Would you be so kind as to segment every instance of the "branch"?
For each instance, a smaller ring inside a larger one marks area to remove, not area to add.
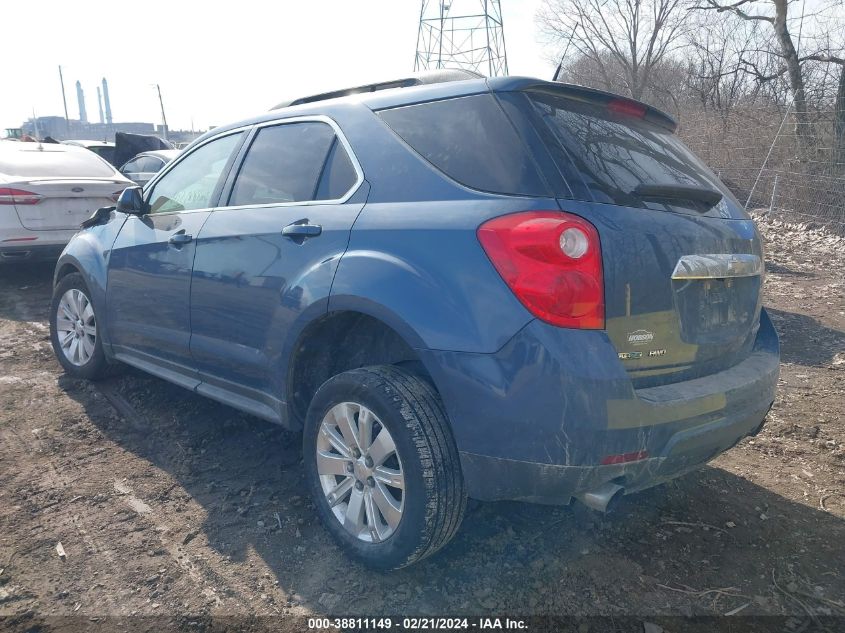
[[[751,15],[740,9],[739,7],[749,2],[753,2],[756,0],[741,0],[731,5],[721,5],[715,0],[705,0],[706,6],[693,5],[690,9],[707,10],[713,10],[717,12],[729,12],[734,14],[744,20],[751,21],[765,21],[770,23],[774,23],[774,18],[769,16],[759,15]]]
[[[776,70],[770,74],[766,74],[753,62],[745,58],[741,58],[738,63],[737,70],[744,72],[753,76],[761,83],[769,82],[780,77],[786,73],[788,69],[786,66],[781,66]],[[845,66],[845,58],[838,57],[830,54],[816,53],[799,58],[799,63],[810,61],[835,64]],[[782,55],[777,56],[782,57]]]
[[[838,57],[833,55],[825,54],[818,54],[818,53],[799,58],[799,62],[810,61],[816,61],[826,63],[831,63],[845,66],[845,58]]]
[[[738,62],[737,70],[741,71],[754,76],[757,81],[764,83],[778,78],[787,72],[787,67],[783,66],[773,73],[768,75],[764,74],[755,63],[742,57]],[[749,66],[751,70],[748,69]]]

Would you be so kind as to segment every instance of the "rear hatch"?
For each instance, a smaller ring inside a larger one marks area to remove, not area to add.
[[[688,379],[719,371],[739,362],[750,353],[759,323],[763,263],[760,240],[755,226],[720,180],[675,136],[672,119],[641,104],[602,93],[580,89],[563,90],[549,87],[501,96],[505,111],[527,113],[535,143],[548,151],[536,158],[554,167],[544,169],[563,210],[587,218],[598,229],[603,255],[607,333],[636,386],[648,386]]]
[[[98,208],[113,204],[117,194],[132,183],[121,176],[113,167],[87,149],[66,145],[26,143],[19,143],[15,151],[4,151],[0,161],[0,171],[5,181],[3,186],[18,192],[13,198],[16,212],[23,227],[32,231],[75,229]]]

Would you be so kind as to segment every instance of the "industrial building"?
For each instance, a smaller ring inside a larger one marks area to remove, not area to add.
[[[125,132],[139,134],[153,134],[168,138],[177,143],[190,141],[199,136],[200,132],[167,130],[166,135],[163,126],[148,122],[114,122],[113,119],[107,79],[103,78],[101,84],[96,87],[99,122],[89,122],[84,91],[80,81],[75,82],[79,119],[72,119],[67,116],[67,105],[65,101],[66,117],[58,116],[44,116],[31,118],[21,126],[21,132],[36,138],[52,137],[57,140],[67,139],[113,141],[116,132]],[[64,99],[64,84],[62,79],[63,101]]]

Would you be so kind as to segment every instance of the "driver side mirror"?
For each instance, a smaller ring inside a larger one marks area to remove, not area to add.
[[[125,189],[120,195],[116,204],[116,211],[128,214],[137,215],[143,215],[148,212],[147,204],[143,201],[143,191],[141,187],[133,186]]]

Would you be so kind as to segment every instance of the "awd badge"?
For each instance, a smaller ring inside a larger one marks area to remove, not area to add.
[[[636,351],[632,352],[618,352],[618,358],[624,360],[638,359],[643,358],[644,352],[640,351]],[[648,357],[656,357],[663,356],[667,353],[665,349],[657,349],[651,350],[645,353]]]

